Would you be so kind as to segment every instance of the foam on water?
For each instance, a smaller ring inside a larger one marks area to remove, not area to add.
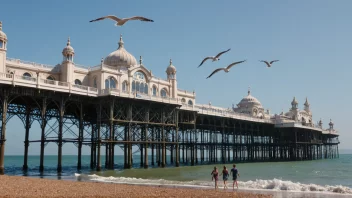
[[[352,194],[352,189],[341,185],[333,186],[326,185],[324,186],[313,184],[303,184],[290,181],[285,181],[278,179],[267,180],[263,180],[257,179],[258,180],[244,182],[240,181],[238,182],[239,188],[247,189],[251,189],[262,190],[260,189],[279,191],[309,192],[325,192],[347,194]],[[106,177],[95,175],[87,175],[75,173],[75,176],[81,179],[100,182],[105,182],[125,184],[153,185],[164,185],[171,186],[206,188],[214,186],[214,183],[210,181],[195,181],[197,180],[189,181],[175,181],[160,179],[145,179],[129,177]],[[221,180],[218,184],[222,185]],[[232,181],[229,182],[230,186]]]

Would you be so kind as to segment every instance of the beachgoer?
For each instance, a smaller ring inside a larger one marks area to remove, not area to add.
[[[224,190],[229,188],[227,186],[227,182],[229,175],[229,173],[225,165],[223,168],[223,169],[222,173],[221,172],[220,177],[222,174],[223,177],[224,186]]]
[[[218,187],[218,182],[217,184],[218,180],[218,176],[219,174],[217,168],[218,167],[214,167],[214,169],[211,174],[212,176],[212,181],[214,178],[215,182],[215,189],[219,188]]]
[[[239,177],[240,176],[235,164],[234,163],[232,170],[231,168],[231,172],[233,179],[233,190],[234,188],[234,184],[235,186],[235,183],[238,190],[237,176]]]

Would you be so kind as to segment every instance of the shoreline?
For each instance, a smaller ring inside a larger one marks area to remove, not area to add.
[[[1,192],[0,197],[217,197],[262,198],[273,197],[273,195],[268,194],[254,193],[238,191],[225,191],[220,188],[216,191],[213,189],[208,189],[180,187],[172,187],[149,185],[141,185],[121,184],[100,182],[88,181],[55,180],[54,179],[36,178],[21,176],[14,176],[0,175],[0,190]]]

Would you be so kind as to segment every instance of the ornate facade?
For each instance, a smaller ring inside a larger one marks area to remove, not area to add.
[[[250,89],[248,95],[241,100],[236,106],[232,105],[232,109],[212,106],[210,102],[209,105],[196,104],[196,95],[194,91],[192,92],[178,89],[176,75],[177,71],[171,60],[166,68],[166,79],[161,79],[154,76],[152,72],[143,63],[141,56],[138,62],[135,57],[126,50],[124,42],[121,35],[118,44],[118,48],[100,61],[100,64],[93,67],[85,67],[74,63],[75,51],[69,38],[66,45],[62,51],[63,61],[55,66],[51,66],[24,61],[7,57],[7,36],[2,30],[2,25],[0,22],[0,72],[9,76],[3,76],[7,80],[12,79],[13,85],[22,85],[65,92],[94,96],[113,95],[125,97],[131,97],[150,100],[180,104],[181,108],[193,110],[202,113],[235,118],[245,120],[278,124],[287,123],[298,123],[304,126],[314,127],[322,129],[322,121],[315,126],[312,119],[312,114],[308,100],[306,99],[303,110],[299,110],[296,98],[291,102],[291,107],[289,111],[285,113],[271,115],[269,110],[265,110],[259,100],[251,95]],[[331,126],[327,130],[332,130]]]

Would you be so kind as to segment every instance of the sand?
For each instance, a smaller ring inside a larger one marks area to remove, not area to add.
[[[153,186],[146,186],[130,185],[106,183],[69,181],[65,180],[58,180],[33,178],[18,176],[10,176],[2,175],[0,178],[0,197],[79,197],[153,197],[227,197],[250,198],[252,197],[259,198],[273,197],[270,195],[266,195],[237,192],[224,192],[221,188],[217,191],[208,189],[180,188],[169,188]]]

